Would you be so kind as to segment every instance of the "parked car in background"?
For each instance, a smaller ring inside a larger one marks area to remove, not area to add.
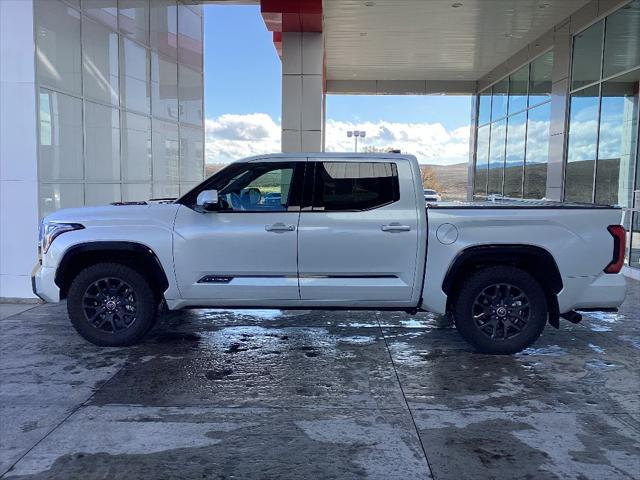
[[[425,201],[430,202],[438,202],[442,200],[441,196],[434,190],[432,189],[424,189],[423,192]]]
[[[504,201],[474,203],[420,202],[423,189],[418,162],[414,156],[387,154],[295,154],[262,155],[230,164],[172,203],[117,205],[61,210],[46,217],[41,225],[40,254],[32,279],[34,292],[45,301],[56,302],[66,298],[71,323],[84,338],[97,345],[122,346],[139,342],[154,324],[160,302],[171,310],[183,308],[270,308],[402,310],[410,314],[425,310],[452,317],[461,335],[482,353],[514,354],[534,343],[548,323],[557,328],[561,317],[573,322],[581,321],[579,310],[616,309],[625,299],[626,283],[620,271],[624,262],[625,235],[619,207],[550,202]]]

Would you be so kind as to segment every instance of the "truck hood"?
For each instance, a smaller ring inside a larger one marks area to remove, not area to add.
[[[163,225],[171,228],[177,211],[181,205],[172,203],[165,204],[123,205],[116,205],[63,209],[46,216],[43,222],[80,223],[86,227],[97,226],[114,226],[118,225],[127,226]]]

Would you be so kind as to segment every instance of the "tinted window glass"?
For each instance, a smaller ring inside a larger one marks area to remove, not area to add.
[[[606,20],[606,32],[604,54],[604,70],[603,77],[608,77],[613,75],[640,65],[640,0],[637,0],[625,6],[611,15]]]
[[[549,51],[532,62],[530,67],[529,100],[529,106],[533,106],[546,101],[550,99],[552,83],[551,78],[553,63],[553,51]]]
[[[396,165],[392,163],[374,162],[316,162],[313,209],[325,211],[345,211],[373,209],[399,200],[399,185]]]
[[[594,82],[600,79],[600,72],[602,53],[603,30],[604,24],[600,21],[574,37],[573,52],[571,88],[576,89]]]

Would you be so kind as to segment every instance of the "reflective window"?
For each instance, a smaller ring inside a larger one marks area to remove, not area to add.
[[[526,154],[524,184],[524,197],[531,199],[540,199],[545,197],[546,193],[547,170],[549,141],[550,109],[550,102],[528,110]]]
[[[204,147],[202,130],[183,126],[180,126],[180,181],[198,181],[202,180],[204,171],[203,154]]]
[[[84,170],[83,165],[82,140],[82,101],[74,97],[44,89],[40,89],[39,100],[39,171],[40,179],[44,181],[82,179]]]
[[[84,12],[100,21],[114,30],[117,28],[118,12],[117,6],[118,0],[83,0],[82,5]]]
[[[474,196],[482,197],[486,195],[487,190],[489,142],[490,125],[486,125],[479,128],[477,136],[476,163],[474,177]]]
[[[188,6],[184,5],[178,5],[178,61],[198,71],[202,71],[202,18]]]
[[[507,115],[507,95],[509,86],[509,82],[508,78],[495,84],[492,90],[492,100],[491,121],[501,118]]]
[[[571,94],[570,107],[569,136],[565,177],[565,201],[592,202],[593,193],[594,171],[597,149],[598,123],[599,95],[599,86],[594,86]]]
[[[179,113],[180,121],[197,125],[201,125],[203,120],[203,81],[202,74],[180,64],[179,69]]]
[[[85,147],[86,157],[86,180],[120,180],[120,143],[119,110],[91,102],[85,102],[85,118],[86,142]]]
[[[640,66],[640,0],[635,0],[609,16],[606,20],[604,52],[604,66],[603,77],[607,77]]]
[[[625,81],[619,79],[602,83],[601,102],[601,110],[598,155],[596,170],[595,203],[615,204],[627,207],[631,206],[633,186],[633,166],[636,161],[638,122],[638,81]],[[640,71],[635,75],[640,78]]]
[[[170,119],[178,121],[178,77],[177,64],[162,57],[154,52],[152,55],[152,112],[154,116]]]
[[[41,85],[80,95],[81,91],[81,58],[80,35],[80,13],[58,0],[37,0],[36,5],[36,52],[38,77]]]
[[[179,189],[178,184],[162,184],[154,183],[152,186],[152,198],[171,198],[176,199],[179,195]]]
[[[153,131],[152,140],[153,182],[165,182],[169,183],[174,182],[177,184],[179,179],[179,141],[178,126],[172,123],[157,120],[153,118],[152,125]],[[154,193],[154,196],[158,194]]]
[[[533,106],[549,100],[551,95],[552,81],[553,51],[549,51],[536,59],[530,65],[529,98],[529,106]]]
[[[502,194],[504,168],[505,152],[506,128],[506,121],[504,119],[491,124],[490,156],[489,165],[487,194]]]
[[[177,11],[177,6],[175,0],[153,0],[150,4],[150,36],[151,46],[163,54],[177,61],[177,30],[178,26]]]
[[[122,95],[125,107],[132,110],[147,114],[150,113],[151,94],[150,73],[150,58],[149,51],[143,47],[128,39],[124,38],[122,41]]]
[[[510,115],[526,109],[527,105],[527,99],[529,76],[529,66],[525,64],[525,66],[513,73],[509,78],[509,90],[508,111]]]
[[[315,181],[313,199],[313,210],[328,211],[349,211],[374,209],[399,200],[399,185],[396,165],[392,163],[374,162],[317,162],[315,170]]]
[[[131,113],[123,114],[122,123],[122,179],[126,181],[151,181],[151,122],[149,118]]]
[[[263,163],[249,163],[232,165],[223,171],[208,188],[217,188],[222,210],[259,212],[286,211],[292,200],[291,189],[294,171],[296,167],[295,163],[289,162],[267,162]]]
[[[522,197],[522,190],[523,172],[525,153],[526,123],[527,113],[523,112],[512,116],[508,118],[505,170],[504,177],[504,195],[508,197],[518,198]]]
[[[67,208],[78,207],[84,205],[84,185],[75,183],[56,183],[52,184],[48,183],[44,183],[40,185],[40,213],[43,217],[60,209]]]
[[[575,89],[600,80],[600,74],[602,54],[602,46],[604,22],[600,21],[582,32],[578,33],[574,38],[573,45],[573,53],[571,77],[571,89]]]
[[[119,28],[122,33],[144,44],[149,44],[149,0],[119,0]]]
[[[134,201],[146,201],[152,198],[152,189],[151,184],[147,183],[141,184],[122,184],[122,201],[129,202]]]
[[[83,16],[82,26],[83,30],[83,77],[84,93],[86,97],[115,105],[119,103],[119,89],[118,80],[119,76],[118,45],[118,35],[107,27]]]
[[[90,206],[107,205],[113,202],[117,202],[121,201],[121,191],[120,184],[86,184],[85,189],[85,205]]]
[[[489,122],[491,118],[491,90],[483,92],[479,94],[479,103],[478,124],[481,125],[485,124]]]

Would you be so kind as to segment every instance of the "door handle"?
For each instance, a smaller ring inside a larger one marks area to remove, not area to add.
[[[403,225],[396,223],[392,223],[390,224],[381,226],[381,230],[384,232],[403,232],[410,231],[411,227],[407,225]]]
[[[267,225],[265,226],[265,230],[268,232],[283,232],[292,231],[296,230],[294,225],[286,225],[283,223],[278,222],[273,224]]]

